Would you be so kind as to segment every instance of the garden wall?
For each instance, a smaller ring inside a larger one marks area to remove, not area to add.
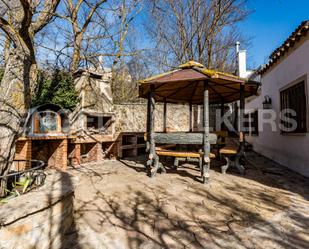
[[[130,103],[128,104],[118,104],[114,106],[115,111],[116,115],[116,132],[146,132],[147,108],[147,103]],[[171,131],[189,131],[189,105],[175,104],[167,104],[167,129]],[[196,131],[201,131],[203,126],[202,123],[202,108],[198,108],[197,106],[194,106],[193,111],[193,129]],[[155,117],[155,131],[159,132],[163,130],[163,104],[156,104]],[[216,107],[210,107],[210,127],[215,128],[215,123]]]
[[[24,195],[11,199],[6,204],[0,204],[0,249],[26,249],[31,248],[50,249],[63,248],[65,239],[64,235],[73,224],[73,201],[74,189],[71,177],[66,173],[53,170],[49,170],[44,186],[41,187]]]

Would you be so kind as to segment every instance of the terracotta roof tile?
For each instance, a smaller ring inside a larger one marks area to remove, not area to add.
[[[305,37],[308,33],[309,27],[309,20],[306,20],[301,23],[296,29],[284,42],[281,46],[274,50],[270,56],[269,55],[269,59],[268,63],[260,68],[259,73],[262,74],[264,73],[282,57],[291,48],[299,41],[301,37]]]

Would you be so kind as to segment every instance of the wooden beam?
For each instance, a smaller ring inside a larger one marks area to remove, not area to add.
[[[166,134],[167,130],[167,103],[166,98],[164,98],[164,102],[163,117],[163,132],[165,132]]]
[[[151,97],[150,98],[151,94],[149,91],[148,95],[147,108],[147,118],[146,131],[148,135],[150,132],[150,113]]]
[[[155,145],[154,134],[154,130],[155,114],[154,116],[155,108],[155,97],[154,99],[155,93],[155,89],[154,85],[150,85],[150,94],[149,98],[150,100],[149,117],[150,124],[149,127],[150,148],[149,155],[149,159],[153,159],[155,156]]]
[[[222,118],[224,115],[225,108],[224,101],[222,98],[221,102],[220,111],[221,121],[222,119]],[[221,130],[224,130],[224,122],[222,122],[221,125]]]
[[[203,124],[204,128],[203,145],[203,153],[204,151],[203,160],[203,165],[202,172],[203,184],[208,183],[209,179],[210,160],[209,156],[210,152],[209,131],[209,87],[208,80],[204,80],[204,92],[203,111]]]
[[[192,102],[190,102],[189,105],[189,131],[192,132],[193,130],[193,113],[192,106]]]
[[[245,140],[244,129],[244,116],[245,102],[244,85],[245,84],[241,84],[240,89],[240,103],[239,120],[239,128],[240,126],[239,134],[240,150],[240,154],[243,155],[244,153]]]
[[[167,98],[171,97],[177,93],[180,92],[186,88],[190,87],[190,86],[192,83],[191,82],[189,83],[184,86],[177,89],[175,90],[177,91],[175,91],[167,96],[166,95]]]
[[[174,132],[170,133],[154,133],[154,137],[155,143],[160,144],[188,144],[203,145],[204,133],[195,133],[177,132]],[[210,133],[208,139],[210,144],[216,144],[217,142],[217,135],[213,133]]]

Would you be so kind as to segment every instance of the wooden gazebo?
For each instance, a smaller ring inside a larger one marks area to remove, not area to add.
[[[258,89],[259,83],[225,73],[207,69],[201,64],[190,60],[187,64],[180,65],[178,69],[168,72],[143,80],[139,82],[139,96],[148,99],[147,124],[147,141],[149,145],[149,159],[147,163],[147,167],[150,171],[151,176],[155,175],[158,169],[165,171],[164,167],[159,161],[159,157],[156,152],[156,143],[161,144],[198,144],[202,146],[202,167],[201,167],[203,182],[207,183],[209,178],[210,158],[210,144],[216,143],[216,135],[209,132],[209,104],[220,104],[229,103],[240,100],[240,113],[239,120],[242,125],[243,121],[245,104],[245,98],[254,95]],[[154,111],[156,102],[164,102],[164,131],[166,131],[166,103],[190,103],[190,133],[154,133]],[[203,105],[203,125],[204,129],[203,133],[192,133],[192,104]],[[244,152],[244,136],[243,129],[240,129],[240,140],[239,156],[242,156]]]

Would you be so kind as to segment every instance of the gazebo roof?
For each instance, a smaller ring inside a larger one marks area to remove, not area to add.
[[[260,83],[226,73],[207,69],[202,64],[192,61],[179,66],[178,69],[154,76],[140,81],[139,84],[139,97],[147,98],[150,89],[150,85],[155,85],[155,99],[157,102],[182,103],[203,104],[203,91],[204,87],[203,82],[208,79],[209,85],[209,103],[219,103],[223,102],[228,103],[239,100],[240,86],[243,83],[245,87],[245,97],[255,95]]]

